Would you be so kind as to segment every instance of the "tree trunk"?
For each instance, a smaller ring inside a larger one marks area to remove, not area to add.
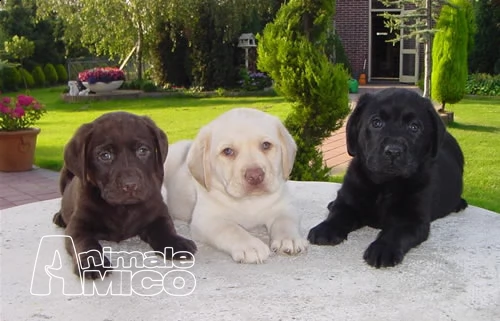
[[[432,60],[432,38],[433,38],[431,33],[427,33],[424,37],[425,37],[424,53],[424,90],[423,95],[426,99],[431,97],[431,82]],[[426,26],[428,30],[432,29],[432,0],[426,0]]]
[[[142,47],[143,41],[143,28],[142,23],[143,22],[139,21],[138,26],[138,37],[136,53],[137,74],[137,78],[142,81],[143,76],[143,72],[142,68],[143,62],[143,45]]]

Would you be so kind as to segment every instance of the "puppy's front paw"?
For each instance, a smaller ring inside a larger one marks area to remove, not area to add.
[[[263,242],[261,240],[254,237],[250,237],[246,242],[238,244],[234,244],[231,254],[234,261],[241,263],[262,263],[268,258],[270,254],[270,250],[268,246]]]
[[[179,253],[181,254],[175,254],[178,252],[188,252],[193,255],[197,252],[197,247],[195,243],[191,240],[185,238],[179,235],[176,235],[173,239],[168,241],[168,247],[172,247],[174,253],[173,258],[168,258],[170,259],[179,260],[183,258],[185,254]]]
[[[95,279],[99,278],[102,279],[106,276],[109,275],[112,270],[112,268],[109,260],[106,256],[102,255],[103,261],[99,255],[93,255],[91,254],[89,255],[80,256],[80,264],[75,264],[74,269],[75,274],[79,275],[84,278],[89,279]]]
[[[347,234],[340,231],[332,226],[328,222],[324,221],[311,229],[308,234],[308,239],[310,243],[320,245],[336,245],[342,242],[347,238]]]
[[[403,251],[398,247],[379,240],[376,240],[367,248],[365,252],[363,257],[366,262],[370,265],[377,268],[384,267],[391,267],[396,265],[402,262],[404,255]]]
[[[285,238],[281,239],[279,238],[271,240],[271,251],[281,254],[295,255],[300,253],[306,251],[307,247],[308,247],[309,243],[306,239],[299,237],[294,238]]]

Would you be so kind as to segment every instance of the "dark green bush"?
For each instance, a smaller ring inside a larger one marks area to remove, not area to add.
[[[61,64],[56,64],[55,67],[57,74],[59,83],[66,83],[68,80],[68,74],[65,66]]]
[[[35,82],[35,86],[40,87],[41,87],[45,86],[46,82],[45,74],[40,66],[36,66],[32,71],[32,75],[33,77]]]
[[[466,94],[473,95],[496,96],[500,96],[500,75],[493,76],[488,74],[481,73],[469,75],[466,85]]]
[[[33,77],[26,69],[22,68],[19,69],[19,70],[21,78],[21,85],[19,86],[24,86],[28,88],[32,88],[35,86],[35,82]]]
[[[122,84],[121,89],[140,90],[144,82],[143,80],[135,79],[134,80],[128,81],[126,81]]]
[[[58,77],[57,72],[53,64],[49,63],[45,65],[43,69],[45,76],[45,77],[47,84],[52,85],[53,85],[57,84],[58,80]]]
[[[157,87],[152,81],[146,80],[147,81],[143,81],[140,87],[144,92],[153,92],[157,91]]]
[[[6,67],[2,69],[2,73],[3,87],[5,91],[14,91],[18,90],[20,85],[21,85],[21,75],[17,68],[11,67]]]

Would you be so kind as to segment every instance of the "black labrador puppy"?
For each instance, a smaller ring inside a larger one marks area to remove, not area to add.
[[[161,188],[164,174],[163,165],[167,155],[168,144],[166,135],[151,119],[124,112],[113,112],[102,115],[92,122],[81,126],[66,146],[64,153],[64,166],[61,172],[60,185],[62,195],[61,210],[53,216],[53,223],[65,228],[66,235],[71,236],[80,260],[74,256],[73,244],[69,241],[65,244],[68,251],[72,255],[76,274],[94,279],[111,269],[109,260],[103,254],[99,239],[118,242],[137,235],[156,251],[169,254],[184,251],[194,254],[196,250],[195,243],[177,234],[166,204],[162,201]]]
[[[429,235],[431,221],[445,216],[451,212],[458,212],[467,207],[467,202],[461,198],[462,191],[464,158],[458,143],[446,130],[444,124],[430,101],[410,90],[405,89],[389,88],[376,93],[362,95],[347,123],[346,135],[348,154],[353,156],[342,185],[335,200],[328,205],[329,213],[327,219],[310,230],[308,238],[311,243],[322,245],[336,245],[345,240],[351,231],[367,226],[381,229],[376,240],[365,250],[364,259],[369,265],[379,268],[398,265],[409,250],[427,239]]]

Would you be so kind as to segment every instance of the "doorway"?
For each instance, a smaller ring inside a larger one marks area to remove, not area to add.
[[[400,42],[387,42],[395,38],[395,33],[390,31],[387,27],[384,26],[384,18],[378,15],[382,12],[371,12],[371,79],[390,80],[398,80],[400,76]]]

